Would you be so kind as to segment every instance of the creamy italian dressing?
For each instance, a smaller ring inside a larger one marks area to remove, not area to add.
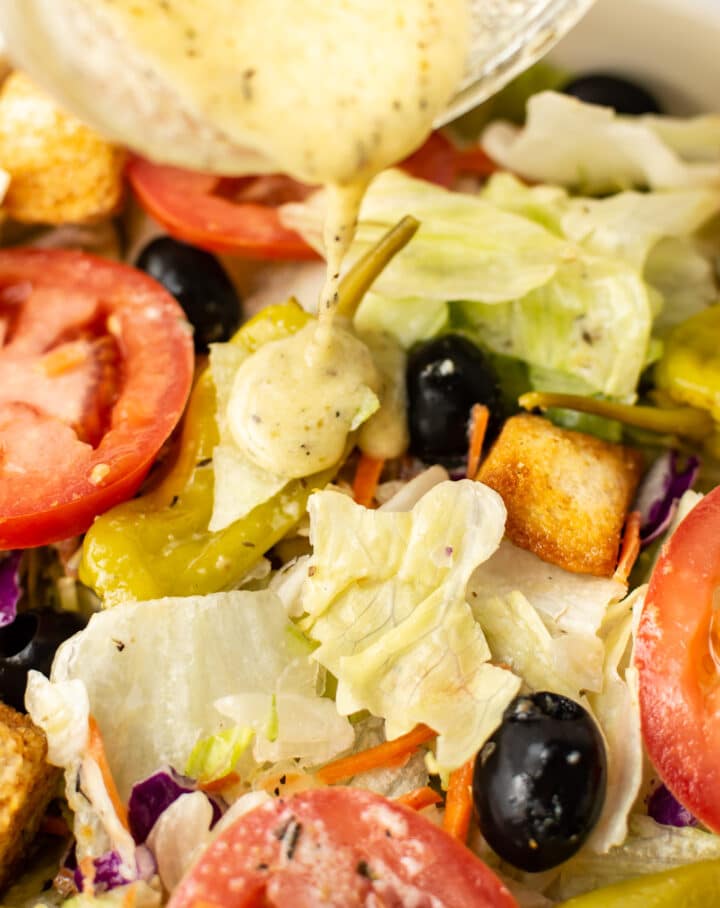
[[[284,476],[306,475],[341,457],[353,419],[347,416],[368,391],[384,386],[365,346],[334,318],[343,257],[352,240],[363,191],[377,173],[407,156],[420,145],[461,84],[467,61],[470,37],[469,0],[202,0],[27,0],[4,9],[4,25],[26,59],[43,59],[40,69],[47,84],[60,85],[68,106],[107,134],[158,160],[228,174],[283,171],[304,182],[327,185],[329,201],[325,230],[328,270],[317,323],[292,338],[278,341],[249,359],[238,373],[231,405],[233,432],[237,443],[256,464]],[[341,417],[331,420],[331,391],[340,402]]]
[[[245,361],[238,370],[227,412],[229,426],[235,442],[256,465],[269,472],[290,478],[310,475],[334,465],[342,459],[349,433],[380,405],[377,396],[383,382],[369,350],[349,329],[336,322],[330,328],[330,340],[318,349],[318,332],[322,323],[310,322],[303,329],[287,338],[264,346]]]

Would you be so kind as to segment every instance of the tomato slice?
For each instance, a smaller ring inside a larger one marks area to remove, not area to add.
[[[313,188],[281,175],[273,175],[235,179],[188,171],[175,167],[156,164],[138,157],[132,157],[126,169],[129,181],[143,208],[175,237],[204,249],[259,259],[316,259],[318,255],[299,235],[283,226],[276,209],[281,203],[304,198]],[[497,168],[480,149],[459,150],[440,133],[433,133],[423,145],[400,166],[412,175],[450,188],[461,172],[485,176]]]
[[[428,820],[408,808],[365,790],[337,787],[305,791],[287,799],[275,799],[246,814],[220,834],[197,861],[171,898],[168,908],[199,908],[200,904],[223,908],[357,908],[365,906],[440,908],[516,908],[516,902],[502,882],[475,855]]]
[[[38,546],[84,532],[96,515],[134,494],[181,415],[192,383],[193,363],[191,333],[180,306],[159,284],[135,269],[82,253],[63,250],[0,249],[0,549]]]
[[[667,787],[692,814],[714,831],[720,833],[720,659],[720,628],[717,624],[720,583],[720,490],[720,486],[711,492],[687,515],[664,548],[652,575],[641,618],[635,649],[635,663],[639,672],[639,690],[643,736],[649,756]]]

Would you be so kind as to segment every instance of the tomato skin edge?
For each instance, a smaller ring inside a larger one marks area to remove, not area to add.
[[[21,486],[8,485],[0,514],[0,549],[31,548],[75,536],[87,530],[95,516],[136,493],[161,448],[180,419],[191,388],[194,363],[191,329],[178,302],[153,279],[129,266],[79,251],[14,247],[0,251],[0,286],[28,283],[34,288],[65,294],[81,293],[94,298],[105,321],[105,333],[115,335],[121,357],[122,383],[102,438],[96,448],[79,446],[79,460],[57,472],[50,452],[45,473],[30,472],[27,491]]]
[[[665,545],[652,575],[640,621],[635,647],[634,660],[639,676],[639,698],[643,739],[650,758],[666,786],[693,815],[712,830],[720,834],[720,712],[720,678],[710,650],[714,594],[720,586],[720,488],[715,488],[692,510]]]
[[[217,178],[154,164],[138,157],[131,157],[126,167],[126,175],[142,207],[176,238],[208,251],[230,254],[260,260],[317,260],[321,257],[296,233],[283,226],[275,208],[253,203],[235,203],[210,195]],[[192,211],[189,219],[182,216],[185,212],[185,205],[176,203],[178,191],[185,196],[184,203],[195,201],[196,205],[206,217],[205,225],[197,218],[198,211]]]
[[[336,786],[305,790],[286,799],[275,797],[230,824],[201,854],[172,895],[167,908],[195,908],[199,903],[224,908],[252,908],[281,905],[285,908],[304,908],[317,902],[319,892],[332,891],[329,905],[357,908],[370,903],[371,891],[378,903],[400,904],[408,887],[434,897],[434,903],[445,908],[517,908],[517,902],[502,881],[477,856],[421,814],[366,790]],[[295,829],[290,852],[287,842],[290,827]]]

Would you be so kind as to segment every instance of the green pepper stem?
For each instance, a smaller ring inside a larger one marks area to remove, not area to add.
[[[664,409],[654,407],[629,405],[576,395],[539,392],[528,392],[518,399],[519,405],[526,410],[535,409],[562,408],[592,414],[633,426],[662,434],[672,434],[700,441],[711,435],[714,429],[714,423],[710,414],[706,411],[691,407],[679,407]]]
[[[404,248],[416,232],[420,225],[418,220],[411,216],[406,216],[392,228],[352,266],[342,280],[338,291],[337,314],[349,318],[353,317],[365,294],[376,279],[396,254]]]

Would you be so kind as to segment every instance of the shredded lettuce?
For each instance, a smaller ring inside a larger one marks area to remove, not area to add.
[[[64,902],[65,908],[126,908],[129,904],[135,908],[158,908],[162,903],[162,895],[158,888],[149,885],[143,882],[135,882],[98,895],[80,894]]]
[[[607,854],[595,854],[586,849],[561,867],[558,880],[552,885],[550,892],[554,898],[565,899],[609,885],[649,873],[654,873],[705,860],[716,860],[720,858],[720,837],[697,828],[662,826],[646,816],[636,815],[630,818],[628,837],[622,845],[611,849]]]
[[[587,212],[561,188],[544,186],[529,188],[507,174],[496,175],[478,197],[453,192],[390,170],[374,180],[365,199],[352,256],[362,254],[401,213],[411,212],[422,224],[412,242],[394,259],[366,296],[356,315],[356,326],[363,331],[386,331],[406,347],[448,328],[463,331],[492,352],[584,382],[591,392],[622,398],[631,397],[651,353],[651,326],[659,296],[645,282],[637,259],[665,229],[687,229],[714,210],[705,193],[691,194],[678,214],[671,199],[665,206],[653,200],[666,219],[652,231],[649,226],[652,216],[634,194],[621,202],[619,210],[602,207]],[[304,203],[285,206],[283,218],[320,249],[324,197],[318,193]],[[591,225],[606,222],[605,232],[596,236]],[[614,238],[611,227],[619,224],[626,233]],[[565,221],[577,236],[565,235]],[[628,261],[616,250],[625,249]],[[630,227],[622,218],[627,210]]]
[[[215,707],[215,701],[229,696],[268,699],[289,689],[310,701],[319,700],[321,710],[335,705],[317,694],[321,682],[318,666],[309,660],[306,651],[299,655],[296,634],[288,634],[288,618],[280,600],[270,591],[236,591],[201,597],[174,598],[123,604],[94,616],[84,630],[62,646],[54,660],[53,682],[83,681],[88,691],[90,708],[103,733],[108,760],[122,798],[127,798],[133,783],[146,777],[164,764],[184,768],[198,740],[216,735],[232,725],[252,725],[244,721],[229,722]],[[354,740],[348,720],[336,715],[334,723],[305,728],[305,739],[321,742],[324,754],[342,751]],[[287,730],[291,740],[286,741],[281,714],[276,744],[285,744],[292,757],[303,755],[293,749],[298,730],[294,724]]]
[[[213,510],[208,528],[212,532],[222,530],[279,492],[288,482],[288,478],[265,471],[252,462],[233,441],[226,414],[237,369],[248,357],[248,351],[238,344],[211,344],[210,359],[210,368],[216,392],[216,418],[219,434],[219,442],[213,452],[214,489]]]
[[[252,729],[239,726],[222,731],[198,741],[189,755],[184,771],[190,777],[204,783],[225,777],[232,772],[240,759],[251,743],[254,733]]]
[[[504,540],[494,555],[475,570],[468,587],[468,597],[475,611],[481,611],[487,598],[505,597],[518,590],[540,614],[545,625],[556,635],[561,632],[587,636],[596,634],[602,625],[608,606],[624,598],[626,586],[617,580],[572,573],[542,560],[535,555]]]
[[[604,733],[608,763],[608,781],[606,798],[600,818],[586,846],[597,853],[606,853],[611,847],[621,845],[627,835],[627,819],[640,790],[643,774],[643,752],[638,695],[638,677],[631,656],[632,642],[647,588],[641,586],[610,611],[601,630],[605,651],[602,690],[588,694],[589,704]]]
[[[632,188],[677,189],[720,184],[720,116],[710,115],[688,120],[676,120],[656,116],[630,117],[617,115],[612,109],[583,103],[572,97],[547,91],[533,96],[528,103],[526,126],[521,130],[506,122],[493,123],[483,132],[482,143],[489,155],[502,166],[528,179],[572,187],[588,194],[598,194]],[[561,136],[572,136],[572,141],[557,141]]]
[[[504,531],[505,509],[499,495],[481,484],[465,480],[436,484],[409,512],[385,512],[363,509],[346,496],[332,491],[317,492],[310,498],[311,538],[314,550],[303,594],[311,636],[321,644],[313,657],[338,678],[337,707],[344,715],[363,709],[385,718],[388,737],[396,737],[422,722],[438,731],[437,765],[453,769],[474,754],[500,721],[504,709],[519,689],[520,678],[489,663],[490,649],[464,598],[470,573],[496,550]]]
[[[171,893],[195,858],[211,838],[211,827],[213,819],[212,805],[203,792],[197,791],[181,795],[160,815],[149,836],[148,843],[156,859],[160,878],[166,890]]]

